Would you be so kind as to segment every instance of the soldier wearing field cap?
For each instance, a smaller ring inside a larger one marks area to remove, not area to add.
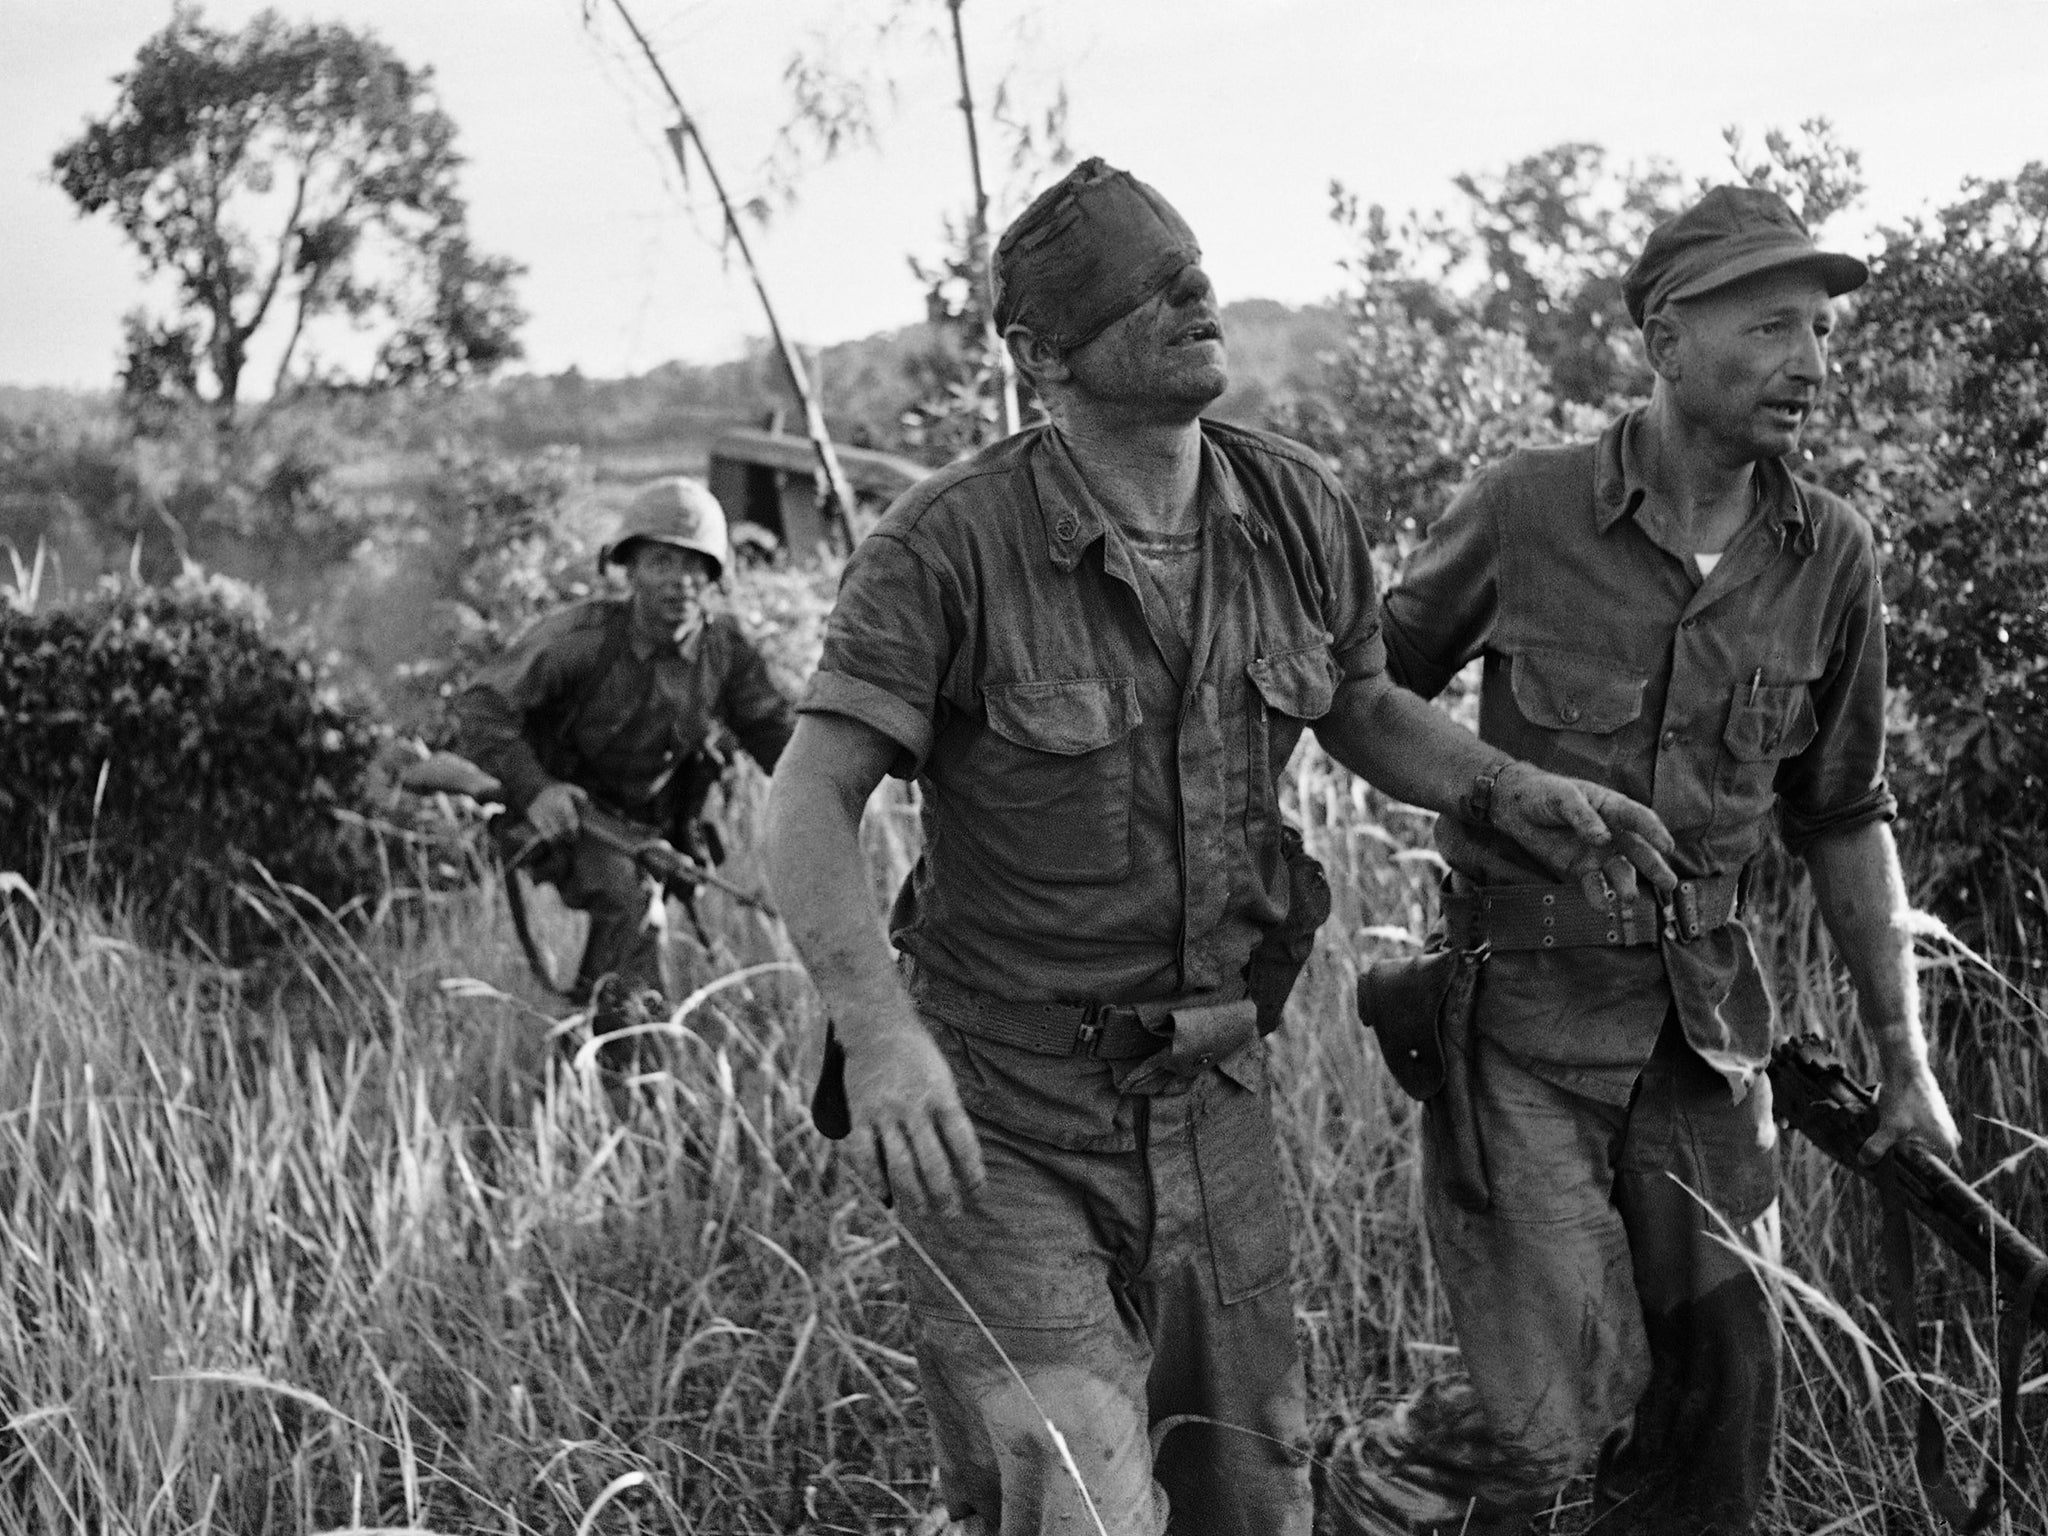
[[[1092,158],[1043,194],[1005,233],[996,252],[997,322],[1051,419],[934,476],[896,502],[852,557],[770,801],[771,874],[781,909],[832,1018],[854,1165],[906,1224],[903,1270],[947,1510],[966,1532],[1104,1529],[1126,1536],[1185,1533],[1307,1532],[1310,1520],[1303,1385],[1288,1285],[1289,1241],[1266,1085],[1266,1042],[1328,895],[1279,812],[1277,785],[1305,727],[1338,759],[1404,799],[1447,810],[1482,776],[1495,785],[1490,823],[1554,871],[1635,887],[1636,866],[1665,881],[1661,828],[1639,805],[1512,762],[1387,680],[1365,530],[1322,464],[1297,444],[1201,418],[1228,381],[1218,307],[1191,229],[1156,190]],[[883,931],[858,838],[862,807],[885,774],[918,781],[923,849]]]
[[[623,567],[627,595],[593,597],[543,618],[476,676],[456,704],[461,751],[501,782],[510,822],[529,825],[554,847],[534,869],[591,920],[576,991],[593,1001],[597,1033],[627,1020],[629,1005],[661,995],[658,934],[647,921],[651,892],[632,858],[610,843],[579,833],[581,811],[592,802],[630,820],[670,833],[694,757],[720,722],[764,768],[772,771],[793,730],[793,711],[754,646],[729,615],[711,613],[704,602],[730,557],[722,506],[701,482],[681,476],[656,480],[634,496],[599,560],[600,568]]]
[[[1826,383],[1835,298],[1866,281],[1863,262],[1817,248],[1786,203],[1768,191],[1721,186],[1652,233],[1623,288],[1655,378],[1651,398],[1590,443],[1521,452],[1478,473],[1431,529],[1383,603],[1388,669],[1405,686],[1432,697],[1469,661],[1483,657],[1482,738],[1538,766],[1595,780],[1652,806],[1677,839],[1675,895],[1622,921],[1575,923],[1558,916],[1552,876],[1491,830],[1455,813],[1439,822],[1438,845],[1454,872],[1445,921],[1452,945],[1483,950],[1464,1138],[1442,1093],[1425,1107],[1425,1215],[1474,1395],[1431,1394],[1380,1428],[1402,1530],[1513,1531],[1596,1457],[1602,1532],[1734,1536],[1754,1530],[1776,1425],[1779,1345],[1763,1278],[1725,1234],[1774,1255],[1777,1211],[1767,1064],[1775,1013],[1741,909],[1744,870],[1775,831],[1804,864],[1882,1063],[1882,1117],[1869,1156],[1908,1135],[1950,1152],[1956,1131],[1927,1065],[1884,762],[1885,633],[1872,530],[1853,509],[1787,467]],[[1488,1451],[1462,1468],[1445,1447],[1454,1428]],[[1483,1186],[1456,1178],[1459,1156],[1482,1162]]]

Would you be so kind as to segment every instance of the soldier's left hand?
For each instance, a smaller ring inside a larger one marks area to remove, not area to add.
[[[1877,1162],[1902,1139],[1912,1138],[1945,1159],[1953,1161],[1960,1147],[1959,1133],[1950,1110],[1925,1058],[1915,1053],[1884,1064],[1878,1096],[1879,1121],[1876,1129],[1863,1145],[1858,1156],[1865,1165]]]
[[[1605,911],[1611,893],[1627,902],[1637,895],[1639,874],[1661,893],[1674,889],[1679,882],[1667,859],[1676,846],[1656,812],[1602,785],[1545,772],[1518,761],[1505,767],[1496,780],[1492,812],[1493,824],[1561,876],[1578,880],[1591,907]]]

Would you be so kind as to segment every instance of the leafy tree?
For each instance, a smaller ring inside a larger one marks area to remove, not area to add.
[[[1483,263],[1484,279],[1476,291],[1476,319],[1488,330],[1517,334],[1550,373],[1551,387],[1561,399],[1595,405],[1648,387],[1621,291],[1621,279],[1652,228],[1681,209],[1689,191],[1675,170],[1661,160],[1613,171],[1599,145],[1569,141],[1524,158],[1496,176],[1460,175],[1454,182],[1469,203],[1463,229],[1438,225],[1431,237],[1448,252],[1462,253],[1469,243]]]
[[[1032,406],[1028,384],[1018,379],[993,322],[991,264],[998,211],[1022,208],[1022,194],[1073,160],[1066,134],[1068,104],[1064,84],[1056,84],[1042,107],[1024,107],[1015,66],[999,77],[986,122],[1001,143],[1005,185],[991,194],[983,148],[982,116],[971,85],[962,15],[965,0],[895,0],[871,34],[872,52],[860,57],[823,36],[792,58],[784,73],[793,106],[769,168],[769,178],[785,200],[791,199],[808,153],[827,160],[877,141],[881,115],[875,103],[895,98],[894,76],[884,77],[880,62],[907,40],[948,54],[959,92],[973,196],[966,218],[945,220],[945,249],[934,263],[911,256],[909,265],[924,288],[933,342],[912,359],[909,372],[919,397],[902,419],[898,446],[935,464],[959,456],[1007,432]],[[1019,38],[1028,38],[1029,10],[1018,24]]]
[[[1459,485],[1481,465],[1519,446],[1569,440],[1590,425],[1586,408],[1558,397],[1550,369],[1521,332],[1487,324],[1485,300],[1448,284],[1471,250],[1461,235],[1441,223],[1413,217],[1397,226],[1378,205],[1365,209],[1340,185],[1332,185],[1333,216],[1356,243],[1344,264],[1355,285],[1343,302],[1348,334],[1326,364],[1321,391],[1283,406],[1271,420],[1276,429],[1322,451],[1361,510],[1384,524],[1403,546],[1417,538]]]
[[[1859,201],[1865,189],[1859,152],[1840,143],[1828,118],[1815,118],[1803,123],[1796,136],[1774,129],[1764,133],[1764,155],[1752,160],[1745,152],[1743,134],[1732,126],[1723,133],[1733,167],[1748,185],[1779,193],[1813,233],[1819,231],[1835,214]]]
[[[238,32],[218,31],[182,5],[166,27],[143,43],[111,109],[55,153],[57,182],[85,214],[108,213],[139,253],[150,277],[167,279],[174,295],[169,314],[130,314],[121,376],[125,394],[137,401],[202,402],[232,422],[259,331],[279,336],[273,396],[311,384],[443,382],[487,373],[521,353],[514,334],[524,317],[510,293],[518,264],[476,252],[468,236],[453,123],[433,96],[431,69],[407,65],[371,34],[336,24],[293,24],[266,10]],[[374,356],[352,373],[315,346],[326,335],[348,348],[350,331],[371,341]]]
[[[2048,165],[2033,163],[2011,180],[1967,183],[1963,198],[1929,218],[1889,231],[1836,352],[1841,378],[1833,424],[1815,444],[1815,470],[1878,518],[1886,539],[1894,679],[1917,718],[1913,744],[1925,760],[1915,801],[1962,866],[2001,846],[2036,864],[2048,855]]]

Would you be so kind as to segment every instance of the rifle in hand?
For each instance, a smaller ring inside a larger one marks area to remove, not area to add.
[[[655,829],[632,821],[587,800],[578,806],[579,832],[631,859],[643,872],[679,894],[697,885],[707,885],[773,917],[774,907],[760,894],[744,889],[676,847]],[[467,759],[448,751],[439,751],[407,767],[399,776],[401,786],[416,793],[459,793],[483,802],[497,798],[501,792],[500,781]],[[522,823],[504,835],[508,867],[517,868],[536,856],[548,845],[529,824]]]
[[[579,834],[621,853],[683,905],[704,944],[710,946],[692,898],[697,887],[707,885],[773,918],[776,910],[764,897],[728,881],[709,866],[677,848],[657,830],[625,818],[585,799],[578,805]],[[580,989],[557,978],[558,970],[534,931],[518,873],[554,847],[524,820],[499,833],[504,892],[514,932],[535,978],[549,990],[572,1000],[582,1001]],[[476,764],[452,752],[440,751],[408,766],[399,776],[400,785],[411,792],[461,794],[481,802],[501,798],[501,782]]]
[[[1836,1161],[1877,1185],[1885,1210],[1884,1247],[1893,1326],[1910,1358],[1918,1353],[1910,1216],[1938,1236],[1963,1262],[1991,1281],[2006,1305],[1999,1322],[2001,1458],[1974,1504],[1967,1503],[1946,1472],[1946,1440],[1931,1403],[1923,1396],[1918,1411],[1916,1467],[1932,1504],[1954,1531],[1971,1532],[1986,1529],[2006,1487],[2018,1481],[2025,1467],[2026,1445],[2018,1420],[2018,1399],[2027,1325],[2048,1329],[2048,1253],[2027,1238],[1950,1165],[1926,1147],[1907,1138],[1873,1163],[1862,1162],[1860,1149],[1879,1123],[1874,1092],[1854,1079],[1824,1039],[1804,1035],[1776,1047],[1768,1067],[1776,1115]]]
[[[2048,1270],[2048,1253],[2028,1239],[1945,1161],[1917,1141],[1902,1140],[1874,1164],[1865,1165],[1858,1154],[1879,1120],[1875,1094],[1850,1076],[1845,1066],[1821,1037],[1807,1036],[1785,1042],[1775,1050],[1768,1069],[1774,1097],[1774,1113],[1836,1161],[1873,1182],[2010,1300],[2017,1300],[2032,1282],[2024,1310],[2035,1326],[2048,1330],[2048,1292],[2038,1281]]]
[[[578,808],[580,834],[627,856],[646,874],[680,897],[699,884],[708,886],[772,917],[777,914],[768,899],[729,881],[713,869],[675,847],[657,831],[586,802]],[[547,845],[529,825],[522,825],[510,834],[509,857],[515,868]]]

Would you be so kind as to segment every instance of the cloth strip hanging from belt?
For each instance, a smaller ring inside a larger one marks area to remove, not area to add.
[[[962,1032],[1037,1053],[1053,1055],[1086,1054],[1105,1060],[1128,1060],[1148,1056],[1168,1045],[1174,1033],[1210,1020],[1227,1025],[1256,1013],[1241,984],[1192,997],[1127,1004],[1011,1001],[956,984],[919,969],[909,989],[919,1007]]]

